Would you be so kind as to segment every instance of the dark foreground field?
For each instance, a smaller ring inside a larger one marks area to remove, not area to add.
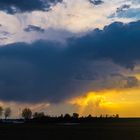
[[[68,140],[66,139],[75,140],[140,140],[140,119],[119,119],[117,120],[98,120],[90,123],[76,124],[32,124],[28,123],[24,124],[0,124],[0,139],[4,140],[8,139],[13,140],[21,140],[23,139],[28,140],[32,140],[36,139],[41,140]]]

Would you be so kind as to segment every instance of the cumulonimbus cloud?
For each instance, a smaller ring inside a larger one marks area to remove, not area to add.
[[[31,44],[21,43],[17,43],[4,46],[1,46],[0,51],[0,99],[6,101],[34,102],[48,101],[49,102],[59,102],[75,96],[80,95],[90,90],[100,90],[108,88],[131,88],[138,85],[139,83],[138,79],[134,76],[124,75],[125,71],[129,70],[134,71],[134,67],[139,65],[140,55],[140,48],[139,46],[140,42],[139,38],[140,34],[140,21],[127,24],[125,24],[118,22],[112,24],[106,27],[102,30],[97,29],[92,31],[87,35],[80,37],[76,38],[74,37],[67,40],[67,44],[60,44],[55,42],[43,41],[39,41]],[[107,80],[109,76],[112,79],[119,78],[120,81],[125,81],[124,87],[119,87],[119,85],[114,84],[107,84]],[[114,75],[120,75],[122,76],[113,76]]]

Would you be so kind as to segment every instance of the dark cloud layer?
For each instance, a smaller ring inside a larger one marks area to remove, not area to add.
[[[129,23],[131,24],[114,23],[106,27],[102,30],[97,29],[91,32],[87,35],[79,38],[70,38],[67,42],[67,46],[62,46],[62,44],[51,42],[39,41],[29,45],[30,44],[18,43],[0,47],[0,99],[4,100],[28,102],[37,102],[44,101],[57,102],[87,91],[93,88],[92,83],[102,77],[104,72],[107,77],[113,73],[105,71],[112,68],[106,66],[106,62],[102,67],[96,67],[97,64],[93,65],[96,62],[110,60],[112,62],[125,68],[129,68],[133,69],[135,65],[140,59],[140,38],[140,22]],[[127,81],[126,86],[130,88],[134,86],[138,83],[137,79],[134,77],[122,77]],[[114,87],[117,85],[113,85]]]
[[[50,6],[52,4],[57,4],[55,3],[60,2],[63,0],[0,0],[0,10],[3,10],[9,13],[13,14],[17,12],[28,12],[36,10],[47,10]]]
[[[75,40],[76,43],[75,44],[73,48],[77,51],[79,47],[81,55],[86,58],[93,59],[102,59],[100,58],[110,59],[114,61],[116,63],[131,69],[133,68],[136,62],[136,60],[139,60],[140,56],[140,48],[139,46],[140,42],[139,38],[140,34],[140,21],[136,22],[133,22],[129,24],[125,24],[118,22],[116,22],[110,25],[105,27],[103,31],[99,30],[98,29],[92,32],[88,35],[83,38]],[[77,50],[75,49],[77,46]],[[76,53],[78,52],[73,52]]]

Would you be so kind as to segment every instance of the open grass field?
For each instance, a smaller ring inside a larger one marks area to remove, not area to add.
[[[41,140],[68,140],[66,139],[75,140],[124,140],[140,140],[140,119],[120,119],[116,120],[100,120],[91,123],[77,124],[1,124],[0,127],[0,140],[4,140],[8,139],[12,140],[20,140],[24,139],[27,140],[32,140],[36,139]]]

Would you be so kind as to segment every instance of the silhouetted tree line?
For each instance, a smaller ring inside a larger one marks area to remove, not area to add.
[[[68,114],[62,114],[59,116],[54,116],[56,117],[47,115],[46,116],[44,112],[35,112],[34,114],[30,108],[26,108],[21,111],[21,115],[22,119],[20,120],[24,120],[26,122],[36,122],[41,123],[41,122],[45,123],[43,122],[52,123],[74,123],[89,122],[93,121],[99,119],[97,120],[106,119],[118,119],[119,117],[119,115],[118,114],[114,115],[100,115],[100,117],[95,117],[89,114],[88,116],[80,116],[78,113],[74,113],[71,115],[67,113]],[[8,117],[10,117],[12,112],[10,108],[9,107],[4,109],[1,106],[0,109],[0,114],[1,120],[4,116],[5,120],[10,118]]]
[[[110,116],[111,115],[102,115],[99,117],[93,117],[93,116],[89,114],[88,116],[81,117],[78,113],[74,113],[71,115],[67,113],[68,114],[62,114],[59,116],[54,116],[56,117],[47,115],[46,116],[44,112],[38,112],[32,113],[31,109],[27,108],[26,108],[22,110],[22,117],[26,120],[24,121],[31,122],[38,122],[38,123],[42,122],[45,123],[43,122],[52,123],[74,123],[89,122],[99,119],[118,119],[119,117],[119,115],[118,114]]]

